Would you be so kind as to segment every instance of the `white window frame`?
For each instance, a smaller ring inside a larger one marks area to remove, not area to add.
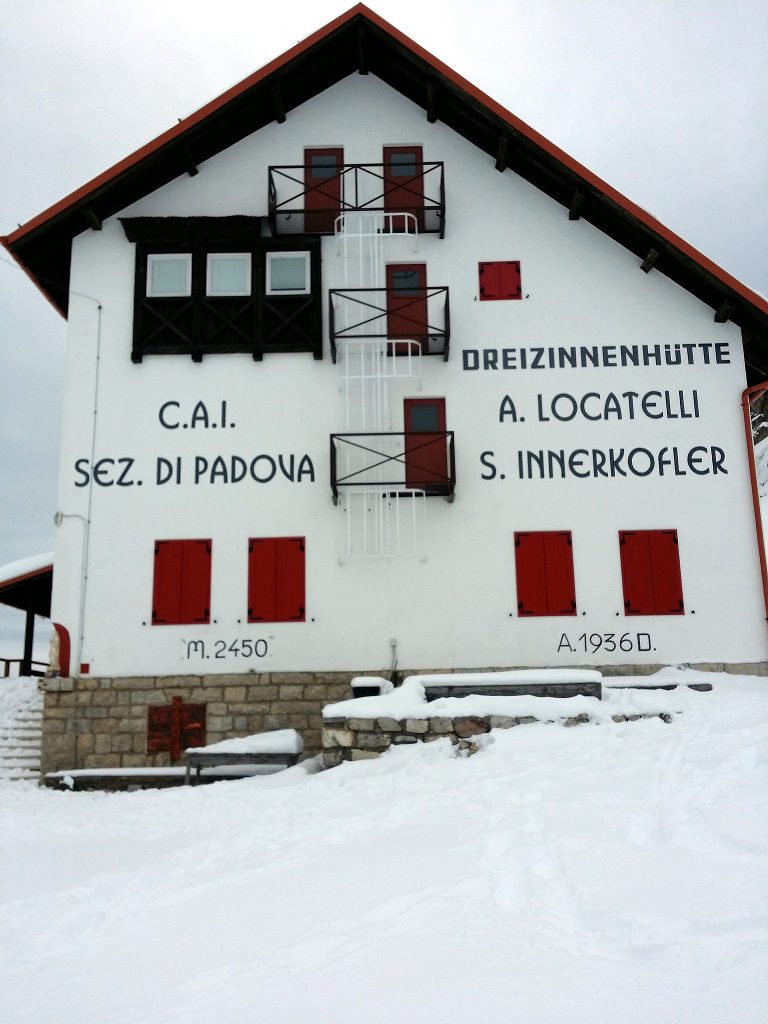
[[[191,297],[192,263],[192,253],[157,253],[147,254],[146,293],[147,297],[156,298]],[[152,264],[156,262],[163,262],[169,260],[184,260],[186,264],[186,290],[182,291],[156,293],[152,291]]]
[[[311,255],[309,251],[301,251],[287,250],[289,251],[270,252],[266,253],[266,282],[265,293],[269,296],[309,295],[311,291]],[[296,258],[304,257],[306,272],[306,286],[302,289],[272,289],[272,266],[273,262],[288,258]]]
[[[208,252],[206,263],[206,296],[215,298],[224,297],[250,296],[252,285],[252,261],[251,254],[247,252]],[[212,281],[213,277],[212,264],[217,258],[236,258],[238,257],[245,258],[247,265],[246,285],[244,291],[212,291]]]

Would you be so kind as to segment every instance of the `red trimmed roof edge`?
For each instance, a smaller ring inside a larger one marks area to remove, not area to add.
[[[5,248],[12,252],[11,247],[27,235],[156,151],[175,139],[238,96],[312,47],[357,16],[362,16],[421,59],[434,70],[593,187],[747,301],[768,316],[768,300],[752,290],[663,224],[485,93],[362,3],[354,6],[142,147],[114,165],[0,240]],[[27,270],[22,261],[12,253],[23,268]]]
[[[0,591],[4,590],[32,578],[45,575],[53,572],[53,562],[49,565],[43,566],[31,571],[24,573],[19,576],[12,579],[0,582]]]

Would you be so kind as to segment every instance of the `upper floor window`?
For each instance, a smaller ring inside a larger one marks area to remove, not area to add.
[[[192,258],[190,253],[162,253],[148,255],[146,282],[146,293],[148,297],[157,298],[186,297],[191,294],[191,280]]]
[[[211,297],[246,296],[251,295],[251,253],[209,253],[207,259],[206,294]]]
[[[266,291],[268,295],[299,295],[310,294],[310,253],[306,251],[299,252],[267,252],[266,275]]]

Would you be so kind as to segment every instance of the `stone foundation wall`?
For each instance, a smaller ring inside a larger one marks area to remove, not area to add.
[[[492,728],[510,728],[538,721],[534,716],[517,717],[496,715],[482,717],[472,716],[453,718],[442,717],[398,719],[382,718],[352,718],[325,719],[322,732],[324,760],[326,767],[335,766],[346,760],[360,760],[377,757],[391,746],[421,742],[429,742],[447,737],[455,744],[471,753],[477,749],[472,738],[489,732]],[[589,716],[583,713],[564,720],[562,724],[568,727],[589,722]]]
[[[84,768],[161,767],[172,764],[169,753],[147,753],[147,707],[171,703],[173,696],[187,702],[206,703],[206,743],[281,728],[294,728],[302,735],[308,755],[321,751],[322,706],[352,697],[350,680],[359,673],[276,673],[190,677],[82,678],[52,678],[40,681],[44,689],[44,703],[41,771],[45,772]]]

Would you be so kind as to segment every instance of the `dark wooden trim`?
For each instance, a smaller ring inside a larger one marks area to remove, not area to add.
[[[732,314],[736,311],[737,307],[729,298],[725,298],[714,314],[714,322],[719,323],[724,323],[731,319]]]
[[[128,241],[151,243],[157,245],[170,243],[186,245],[191,245],[195,240],[224,242],[258,239],[261,235],[261,225],[264,218],[237,215],[225,217],[149,217],[119,218]]]
[[[427,119],[430,124],[435,123],[438,119],[437,109],[438,99],[438,84],[433,81],[427,82],[427,103],[426,107]]]
[[[507,166],[507,154],[509,143],[508,135],[503,134],[499,136],[495,165],[495,169],[500,172],[503,172]]]
[[[271,89],[270,93],[276,122],[280,124],[285,123],[286,119],[286,115],[282,95],[280,83],[276,83]]]
[[[96,231],[102,231],[102,220],[91,206],[83,209],[83,216],[89,228]]]
[[[574,221],[578,221],[580,218],[585,206],[586,200],[586,194],[582,191],[575,189],[573,195],[569,209],[569,220]]]
[[[659,252],[655,249],[651,248],[641,264],[641,270],[646,274],[650,272],[650,270],[654,268],[659,258]]]
[[[199,172],[197,165],[191,153],[189,146],[182,146],[179,151],[181,158],[182,164],[187,174],[191,177],[196,176]]]
[[[369,70],[367,56],[367,34],[364,27],[358,27],[357,34],[358,73],[361,75],[367,75]]]

